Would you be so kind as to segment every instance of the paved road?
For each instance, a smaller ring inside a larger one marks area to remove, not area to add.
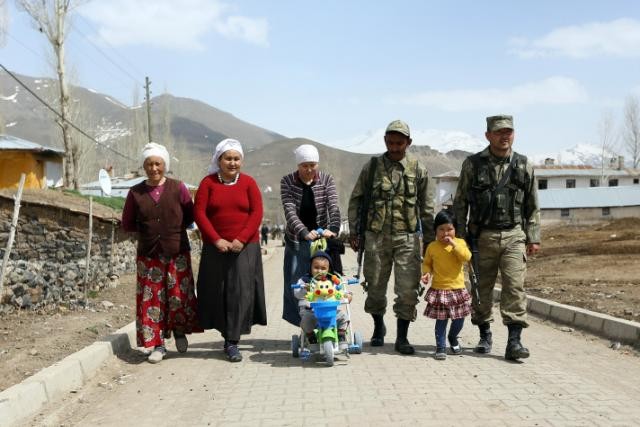
[[[523,363],[510,363],[503,359],[506,327],[494,327],[494,354],[482,357],[466,349],[461,356],[439,361],[433,359],[433,321],[421,316],[410,329],[410,340],[418,346],[416,356],[402,356],[394,353],[395,320],[389,313],[386,317],[390,332],[383,349],[365,347],[363,354],[341,359],[331,368],[312,363],[303,364],[290,355],[290,336],[296,330],[281,320],[282,247],[272,247],[275,254],[265,262],[269,327],[257,327],[240,344],[246,360],[233,365],[224,359],[220,334],[211,331],[193,336],[188,353],[181,355],[174,351],[159,365],[150,365],[136,352],[113,360],[88,384],[59,403],[50,406],[26,425],[85,426],[214,426],[382,425],[441,426],[457,425],[500,426],[623,426],[640,425],[640,361],[637,357],[608,349],[604,341],[572,332],[564,332],[549,323],[536,321],[523,335],[533,355]],[[363,312],[364,295],[357,289],[354,296],[352,321],[368,340],[372,330],[370,317]],[[462,344],[470,347],[476,342],[476,330],[468,324],[462,332]],[[353,254],[349,255],[344,265],[354,265]]]

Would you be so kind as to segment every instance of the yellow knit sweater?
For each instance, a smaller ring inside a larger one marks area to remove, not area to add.
[[[432,285],[433,289],[448,290],[461,289],[465,287],[464,282],[463,265],[471,259],[471,254],[465,241],[459,238],[455,238],[456,246],[454,250],[451,245],[446,245],[436,240],[429,244],[425,253],[422,268],[424,274],[429,272],[432,276]]]

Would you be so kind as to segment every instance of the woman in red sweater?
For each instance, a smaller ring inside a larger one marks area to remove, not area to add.
[[[195,197],[194,216],[203,238],[203,247],[197,283],[198,307],[198,317],[202,328],[219,330],[224,338],[224,349],[230,362],[238,362],[242,360],[238,345],[241,334],[249,334],[253,324],[266,325],[266,313],[261,253],[258,232],[263,213],[261,193],[254,179],[240,172],[243,158],[242,148],[238,140],[226,139],[218,144],[212,159],[209,174],[201,182]]]

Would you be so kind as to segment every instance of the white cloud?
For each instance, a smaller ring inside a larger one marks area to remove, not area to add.
[[[509,52],[523,58],[529,58],[553,56],[560,56],[574,58],[587,58],[597,56],[640,57],[640,21],[626,18],[606,22],[596,22],[579,25],[558,28],[539,38],[531,40],[519,37],[510,40],[511,48]]]
[[[268,24],[265,18],[252,18],[241,16],[229,16],[228,11],[230,6],[218,0],[112,0],[90,2],[78,10],[79,13],[96,24],[101,38],[116,46],[129,45],[148,45],[162,48],[196,50],[202,50],[204,46],[202,39],[208,32],[216,32],[225,38],[234,39],[261,46],[268,46]]]
[[[439,91],[430,91],[417,94],[396,102],[436,108],[448,111],[480,111],[507,109],[511,111],[518,110],[531,105],[538,105],[571,104],[585,102],[588,97],[586,90],[577,80],[560,76],[554,76],[541,81],[531,82],[504,89],[498,88]]]

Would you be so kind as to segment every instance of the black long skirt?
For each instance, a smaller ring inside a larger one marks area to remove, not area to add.
[[[232,341],[239,340],[241,335],[250,333],[253,324],[267,325],[264,286],[261,252],[259,243],[248,243],[240,253],[220,253],[213,244],[205,244],[202,251],[197,284],[198,318],[201,326],[205,329],[217,329],[225,339]]]

